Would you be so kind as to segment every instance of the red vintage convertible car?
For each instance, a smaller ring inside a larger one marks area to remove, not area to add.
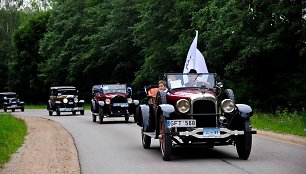
[[[131,88],[126,86],[126,84],[104,84],[100,85],[94,85],[92,88],[92,95],[93,97],[91,101],[91,106],[92,116],[93,122],[97,122],[96,121],[97,116],[99,119],[99,123],[102,124],[105,117],[124,117],[126,122],[128,122],[130,116],[135,113],[135,108],[139,105],[139,101],[138,100],[134,100],[131,98],[132,94],[132,90]]]
[[[251,107],[245,104],[235,104],[235,97],[233,91],[230,89],[221,90],[223,86],[221,82],[217,83],[215,78],[217,74],[211,73],[184,74],[182,73],[172,73],[170,74],[165,74],[168,88],[168,91],[158,91],[158,92],[153,104],[143,104],[138,107],[136,116],[137,124],[141,127],[143,148],[147,149],[150,148],[151,138],[159,139],[162,156],[163,160],[167,161],[171,159],[172,148],[178,145],[192,145],[196,144],[210,147],[224,145],[235,145],[238,153],[239,158],[247,160],[250,154],[252,143],[252,134],[257,133],[251,127],[251,121],[252,111]]]

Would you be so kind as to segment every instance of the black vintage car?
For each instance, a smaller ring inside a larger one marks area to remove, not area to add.
[[[209,147],[225,145],[235,145],[239,158],[246,160],[250,155],[252,143],[252,134],[256,133],[251,126],[251,117],[253,113],[251,107],[245,104],[236,104],[234,93],[231,89],[222,90],[223,84],[215,81],[216,74],[212,73],[201,74],[199,73],[190,74],[179,73],[165,74],[168,88],[168,91],[158,91],[153,103],[143,104],[138,107],[135,117],[139,126],[141,126],[142,138],[142,144],[145,149],[150,148],[151,138],[155,139],[159,139],[161,152],[163,160],[171,160],[172,148],[181,145],[187,146],[192,145],[200,145]]]
[[[0,109],[3,109],[5,113],[7,110],[11,110],[13,113],[16,109],[20,109],[23,113],[24,111],[24,102],[19,100],[18,97],[18,95],[14,92],[1,92],[0,95]]]
[[[130,116],[134,114],[136,106],[138,106],[139,102],[138,100],[134,100],[131,98],[132,94],[132,90],[131,88],[126,86],[126,84],[104,84],[100,85],[94,85],[92,88],[92,95],[91,106],[92,116],[93,122],[97,122],[96,121],[97,116],[99,119],[99,123],[101,124],[103,123],[103,119],[107,117],[124,117],[126,122],[128,122]]]
[[[76,87],[70,86],[56,86],[50,88],[50,97],[47,105],[47,109],[49,113],[50,117],[52,115],[54,111],[55,111],[57,115],[60,115],[62,111],[63,112],[71,112],[75,116],[76,112],[80,112],[81,115],[84,115],[84,107],[85,101],[83,100],[79,100],[78,97],[78,91]]]

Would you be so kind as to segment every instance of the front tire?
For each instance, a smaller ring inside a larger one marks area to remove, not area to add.
[[[96,122],[96,116],[93,112],[92,117],[93,122]]]
[[[103,107],[102,109],[99,105],[99,123],[102,124],[103,122],[103,116],[104,118],[103,111]]]
[[[149,149],[151,144],[151,137],[147,135],[146,136],[143,132],[143,127],[141,130],[142,140],[142,144],[144,149]]]
[[[165,161],[169,161],[171,160],[172,146],[172,141],[169,129],[166,124],[166,119],[161,116],[160,123],[160,148],[162,155],[163,160]]]
[[[49,116],[52,116],[53,115],[53,111],[49,110],[48,113],[49,111]]]
[[[81,110],[80,113],[80,115],[84,115],[84,110]]]
[[[56,111],[57,116],[60,116],[60,106],[57,106]]]
[[[128,122],[129,120],[129,115],[126,115],[125,118],[125,122]]]
[[[237,137],[236,144],[236,148],[238,155],[240,159],[247,160],[249,157],[251,151],[252,143],[252,137],[250,125],[250,119],[246,119],[248,120],[245,120],[243,124],[244,124],[243,130],[245,131],[245,134]]]

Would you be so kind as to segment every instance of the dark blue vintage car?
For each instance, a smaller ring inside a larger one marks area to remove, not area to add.
[[[14,92],[4,92],[0,93],[0,109],[3,109],[5,113],[7,110],[11,110],[13,113],[16,109],[20,109],[23,113],[24,111],[24,102],[19,100],[18,97],[18,95]]]

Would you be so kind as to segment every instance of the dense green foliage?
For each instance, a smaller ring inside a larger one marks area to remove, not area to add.
[[[253,117],[252,118],[252,126],[256,129],[271,131],[278,133],[289,134],[295,135],[302,136],[306,137],[306,132],[303,130],[306,129],[306,118],[304,114],[293,112],[295,113],[289,113],[287,109],[283,111],[279,111],[274,114],[275,115],[269,114],[259,113],[255,113]]]
[[[284,107],[291,103],[291,107],[300,109],[306,105],[302,102],[305,96],[306,86],[304,82],[306,78],[306,38],[305,1],[291,0],[287,1],[275,0],[268,1],[250,0],[213,0],[207,1],[185,0],[86,0],[82,1],[66,0],[58,0],[49,11],[13,11],[20,15],[27,13],[26,18],[20,18],[21,25],[12,25],[12,32],[1,31],[7,38],[1,38],[0,59],[0,83],[6,85],[0,86],[0,90],[15,90],[26,102],[37,103],[46,102],[48,87],[55,85],[73,85],[79,88],[81,97],[88,101],[92,85],[102,83],[126,83],[133,86],[135,92],[150,83],[155,83],[162,77],[164,72],[182,72],[188,49],[195,35],[195,30],[199,31],[198,49],[204,53],[209,72],[217,72],[227,88],[232,88],[235,92],[237,101],[251,105],[259,110],[275,112],[278,106]],[[11,13],[9,9],[1,9],[1,17]],[[4,24],[9,23],[2,18],[0,22]]]
[[[27,127],[24,121],[17,119],[10,114],[2,113],[0,113],[0,128],[1,126],[0,133],[0,167],[6,162],[10,159],[11,155],[23,144],[25,135],[26,135],[27,131]]]

